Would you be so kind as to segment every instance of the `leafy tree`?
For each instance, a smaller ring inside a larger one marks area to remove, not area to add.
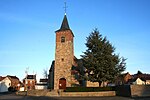
[[[83,61],[83,65],[86,69],[87,76],[86,79],[92,82],[99,82],[99,84],[100,86],[102,82],[106,82],[107,81],[111,82],[126,69],[126,65],[125,60],[127,60],[122,57],[120,59],[119,55],[117,55],[113,52],[115,52],[115,48],[112,45],[107,39],[105,36],[104,39],[97,29],[93,29],[95,30],[87,37],[87,43],[85,43],[87,49],[84,53],[84,55],[81,55]]]

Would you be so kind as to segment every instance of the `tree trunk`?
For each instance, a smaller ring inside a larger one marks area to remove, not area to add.
[[[103,80],[103,87],[105,87],[105,82]]]
[[[99,87],[101,87],[102,81],[99,82]]]

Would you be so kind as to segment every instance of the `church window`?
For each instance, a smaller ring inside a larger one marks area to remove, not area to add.
[[[65,37],[63,36],[62,35],[61,40],[62,43],[65,42]]]

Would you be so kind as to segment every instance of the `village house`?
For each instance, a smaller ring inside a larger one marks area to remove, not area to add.
[[[146,74],[141,72],[142,71],[138,71],[136,75],[135,73],[133,76],[133,79],[138,79],[138,78],[142,80],[143,82],[143,84],[148,85],[150,84],[150,74]]]
[[[26,89],[30,90],[35,89],[35,85],[37,81],[36,80],[36,74],[34,75],[27,75],[26,78],[23,79],[24,86],[24,90],[28,90]]]
[[[130,79],[128,80],[128,84],[139,85],[145,85],[145,80],[144,80],[141,78],[133,78],[135,79]]]
[[[40,79],[39,84],[38,82],[35,86],[35,89],[40,90],[49,88],[47,87],[48,85],[48,79]]]
[[[47,85],[48,79],[40,79],[40,84],[42,84]]]
[[[8,75],[4,77],[0,76],[0,92],[8,92],[9,88],[12,90],[19,90],[22,84],[20,83],[22,82],[20,82],[18,77],[14,76],[12,76]]]
[[[128,80],[132,79],[133,78],[132,75],[131,76],[129,72],[122,74],[115,80],[115,84],[117,85],[121,85],[128,84]]]
[[[116,80],[115,84],[118,85],[127,85],[128,83],[128,85],[132,84],[137,85],[149,85],[150,83],[150,74],[143,74],[142,72],[138,71],[137,74],[131,75],[130,76],[129,72],[126,73],[119,76]]]
[[[146,85],[150,85],[150,78],[145,78]]]

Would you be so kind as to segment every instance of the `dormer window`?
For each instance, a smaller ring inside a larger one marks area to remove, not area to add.
[[[65,37],[63,35],[61,38],[61,43],[65,42]]]

